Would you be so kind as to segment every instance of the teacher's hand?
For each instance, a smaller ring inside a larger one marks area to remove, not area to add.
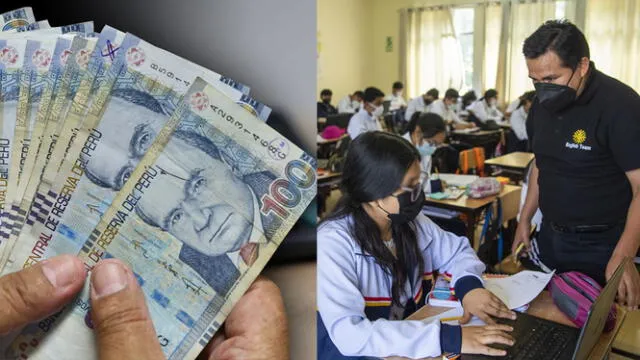
[[[628,261],[625,267],[623,275],[618,288],[617,300],[620,305],[625,306],[630,310],[638,309],[640,305],[640,275],[633,261]],[[612,277],[619,265],[624,259],[626,255],[614,252],[607,265],[605,274],[607,282]]]

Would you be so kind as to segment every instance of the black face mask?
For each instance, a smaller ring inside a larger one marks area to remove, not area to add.
[[[415,219],[418,215],[422,209],[425,200],[425,196],[424,191],[421,190],[415,201],[412,201],[411,198],[412,197],[410,192],[405,192],[397,196],[399,203],[399,213],[395,214],[388,213],[386,210],[380,207],[387,215],[391,221],[393,225],[399,225],[407,223]]]
[[[574,102],[577,97],[577,91],[569,86],[568,85],[575,73],[575,69],[566,85],[539,82],[534,84],[537,96],[541,105],[548,109],[550,112],[555,113],[560,111],[566,108]],[[582,79],[578,86],[579,87],[581,85]]]
[[[423,98],[425,105],[427,105],[427,106],[431,104],[433,101],[433,100],[426,98],[428,99],[425,99]]]
[[[331,100],[332,99],[328,99],[324,98],[326,99],[322,99],[322,103],[327,104],[327,105],[330,104]]]

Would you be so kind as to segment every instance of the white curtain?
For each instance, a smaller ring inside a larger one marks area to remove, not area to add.
[[[556,1],[528,1],[524,2],[514,1],[511,5],[508,42],[506,49],[506,74],[505,89],[497,89],[504,91],[499,97],[507,103],[517,98],[525,92],[533,89],[532,83],[528,76],[528,72],[522,51],[522,47],[525,39],[535,31],[541,24],[547,20],[551,20],[556,18]],[[557,14],[562,18],[565,14]]]
[[[618,0],[614,1],[590,0],[587,2],[586,25],[585,34],[590,47],[591,58],[595,63],[597,68],[607,74],[625,83],[640,93],[640,0]]]
[[[433,87],[438,88],[441,92],[451,87],[457,89],[461,87],[463,82],[464,69],[461,50],[458,42],[455,37],[450,11],[445,7],[410,9],[403,15],[404,32],[403,37],[406,42],[406,57],[401,60],[404,65],[405,85],[408,96],[415,97]]]
[[[502,5],[495,3],[485,5],[484,44],[484,51],[482,84],[485,90],[496,87],[496,83],[498,72],[498,64],[500,45],[502,22]]]

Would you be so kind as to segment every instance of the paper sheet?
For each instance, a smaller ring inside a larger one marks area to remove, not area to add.
[[[524,306],[532,301],[544,290],[554,273],[548,273],[525,270],[509,277],[499,278],[490,278],[485,280],[485,288],[493,293],[499,298],[511,309],[515,309]]]

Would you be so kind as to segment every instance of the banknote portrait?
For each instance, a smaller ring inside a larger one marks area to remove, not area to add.
[[[183,244],[178,257],[185,264],[191,267],[217,292],[226,293],[244,269],[252,265],[258,255],[258,244],[266,242],[280,223],[272,216],[263,216],[260,211],[260,197],[267,192],[275,177],[268,171],[241,174],[210,139],[194,132],[177,130],[156,162],[160,174],[153,182],[136,207],[136,214],[148,225],[159,228],[169,233]],[[86,168],[86,176],[94,184],[117,191],[123,186],[168,119],[168,110],[152,96],[141,91],[128,89],[114,91],[102,121],[106,126],[99,127],[101,137]],[[233,152],[233,148],[223,150]]]

